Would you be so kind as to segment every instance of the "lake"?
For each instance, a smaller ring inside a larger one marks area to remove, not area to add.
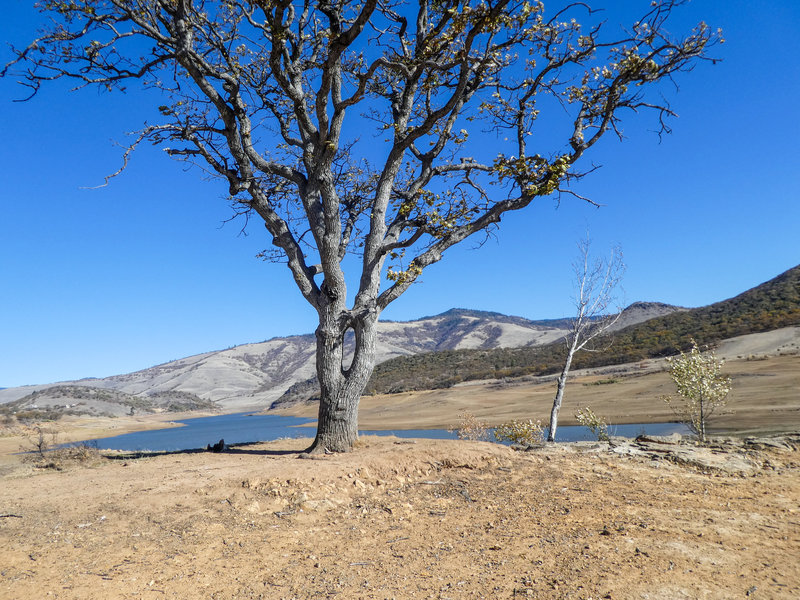
[[[256,414],[247,412],[183,419],[172,421],[183,426],[130,433],[86,442],[103,449],[130,451],[174,451],[200,449],[224,439],[226,444],[237,444],[250,442],[269,441],[285,438],[314,437],[317,423],[306,418]],[[627,437],[635,437],[643,433],[651,435],[668,435],[675,432],[686,434],[689,430],[681,423],[659,423],[655,424],[634,424],[610,426],[609,434]],[[398,429],[394,430],[360,430],[361,435],[393,435],[404,438],[456,439],[456,433],[443,429]],[[558,429],[557,441],[575,441],[596,439],[586,427],[572,426],[563,426]]]

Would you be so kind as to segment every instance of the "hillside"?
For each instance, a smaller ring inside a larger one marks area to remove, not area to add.
[[[77,411],[83,414],[121,414],[130,410],[161,411],[180,406],[182,410],[217,408],[228,411],[289,405],[313,397],[316,392],[315,373],[315,336],[301,335],[268,340],[188,357],[132,373],[108,377],[0,390],[0,405],[3,413],[45,409],[56,415]],[[449,387],[461,381],[556,373],[564,354],[560,342],[569,324],[569,319],[536,321],[490,312],[454,308],[442,314],[405,322],[380,322],[377,349],[378,365],[367,389],[368,394]],[[672,354],[686,346],[693,335],[702,345],[753,332],[765,331],[800,323],[800,267],[796,267],[768,282],[731,299],[702,308],[685,309],[654,302],[638,302],[625,309],[607,352],[577,354],[574,368],[623,363]],[[77,390],[94,389],[95,402],[91,405],[73,401]],[[103,390],[112,390],[128,396],[114,397],[111,404],[99,399]]]
[[[170,403],[158,401],[159,394],[187,394],[201,402],[226,410],[241,410],[267,407],[295,384],[315,379],[315,336],[301,335],[270,340],[192,356],[132,373],[102,378],[0,390],[0,406],[6,405],[5,411],[29,411],[34,403],[54,415],[78,412],[82,414],[120,414],[135,406],[135,410],[167,410]],[[460,309],[453,309],[442,314],[405,322],[380,322],[377,350],[378,362],[395,357],[451,349],[481,349],[508,346],[542,345],[564,336],[564,321],[535,321],[493,313]],[[78,389],[93,389],[97,398],[104,389],[121,393],[111,404],[99,402],[92,406],[73,401],[74,390],[65,394],[66,387]]]
[[[193,394],[179,391],[157,392],[140,396],[112,389],[105,389],[81,385],[56,385],[37,390],[19,399],[0,404],[0,415],[13,415],[20,421],[54,420],[66,415],[116,416],[161,412],[178,412],[198,410],[215,410],[216,406],[212,401],[204,400]]]
[[[625,363],[672,355],[688,347],[692,337],[701,345],[712,345],[722,340],[742,335],[767,331],[800,324],[800,265],[733,298],[700,308],[675,310],[657,317],[629,325],[614,333],[610,339],[597,345],[608,348],[601,352],[579,352],[572,363],[574,368],[586,368]],[[557,342],[539,347],[505,348],[486,350],[461,350],[397,358],[377,366],[368,387],[369,393],[386,393],[447,387],[463,381],[483,379],[495,379],[525,375],[545,375],[558,372],[562,365],[564,351],[562,343]]]

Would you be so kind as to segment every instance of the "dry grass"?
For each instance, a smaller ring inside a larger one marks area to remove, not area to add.
[[[38,468],[61,470],[69,466],[78,465],[87,466],[94,465],[103,460],[103,456],[99,452],[96,444],[87,442],[64,446],[60,445],[58,431],[40,425],[33,426],[25,438],[25,442],[20,446],[20,451],[24,453],[22,461]]]
[[[358,421],[363,429],[451,428],[456,422],[458,413],[464,409],[492,427],[514,419],[548,421],[556,386],[554,378],[548,379],[476,382],[447,389],[363,397]],[[723,372],[733,378],[733,387],[725,413],[716,415],[710,426],[711,433],[793,431],[800,427],[800,355],[770,356],[764,360],[728,359]],[[577,372],[568,382],[559,425],[577,425],[574,416],[578,409],[588,406],[610,424],[673,422],[676,416],[661,398],[674,393],[675,389],[663,362],[646,361],[636,364]],[[317,406],[302,406],[282,413],[316,418]]]

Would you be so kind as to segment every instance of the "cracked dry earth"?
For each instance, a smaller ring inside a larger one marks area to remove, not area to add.
[[[73,466],[59,472],[20,469],[0,479],[0,598],[150,599],[463,598],[652,598],[800,598],[800,456],[795,452],[761,454],[767,465],[752,477],[706,474],[667,462],[564,447],[522,453],[489,443],[421,440],[412,443],[391,438],[364,438],[354,453],[306,459],[297,454],[304,441],[285,441],[253,445],[221,453],[175,454],[136,459],[104,459],[91,466]]]

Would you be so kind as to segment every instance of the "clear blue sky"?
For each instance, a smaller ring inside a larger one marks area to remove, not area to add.
[[[152,116],[157,100],[87,90],[70,94],[62,84],[49,87],[29,103],[11,103],[22,94],[11,79],[0,80],[2,196],[0,200],[0,387],[124,373],[185,356],[279,336],[313,332],[316,315],[299,295],[285,266],[261,262],[254,256],[270,244],[262,228],[253,222],[241,236],[242,222],[222,224],[230,215],[223,184],[206,180],[149,146],[136,153],[127,171],[103,189],[88,190],[120,165],[118,142]],[[621,244],[628,267],[624,282],[626,301],[649,300],[694,307],[731,297],[800,263],[800,120],[796,114],[800,88],[800,1],[695,0],[681,10],[675,31],[701,20],[724,29],[726,43],[714,51],[724,62],[702,65],[680,81],[680,90],[669,97],[679,117],[671,122],[674,132],[659,143],[651,119],[628,119],[624,144],[608,138],[589,158],[604,167],[581,182],[581,191],[604,205],[600,210],[566,197],[558,209],[550,199],[504,219],[499,235],[477,251],[459,247],[423,274],[423,280],[384,313],[386,319],[408,320],[458,307],[496,311],[536,319],[570,315],[571,265],[577,241],[589,228],[597,253]],[[33,36],[39,16],[22,0],[5,7],[0,38],[22,46]],[[1,49],[0,60],[8,61],[8,49]]]

